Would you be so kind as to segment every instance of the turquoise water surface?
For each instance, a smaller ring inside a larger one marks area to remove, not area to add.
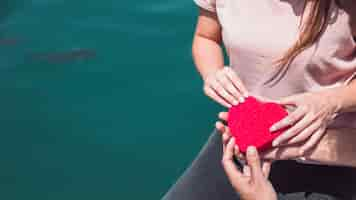
[[[213,128],[216,114],[221,108],[204,96],[202,90],[202,83],[194,67],[191,56],[191,45],[197,10],[192,0],[168,1],[157,0],[125,1],[103,0],[99,1],[77,0],[1,0],[0,5],[0,68],[1,113],[0,166],[0,199],[15,200],[29,199],[42,200],[85,199],[158,200],[184,170],[195,156]]]

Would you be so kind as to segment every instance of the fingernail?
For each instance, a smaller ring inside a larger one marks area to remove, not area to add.
[[[276,130],[276,128],[277,127],[273,126],[271,127],[270,128],[271,133],[272,132]]]
[[[247,153],[250,155],[254,155],[256,152],[256,151],[255,147],[251,146],[250,145],[247,149]]]
[[[240,97],[239,100],[242,104],[245,100],[244,97]]]
[[[239,104],[239,102],[235,100],[233,101],[233,105],[235,105],[235,106]]]
[[[235,138],[231,138],[230,141],[231,143],[235,145]]]
[[[277,141],[273,141],[272,146],[275,147],[280,143]]]

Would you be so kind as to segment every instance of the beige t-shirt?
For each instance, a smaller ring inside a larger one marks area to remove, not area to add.
[[[217,14],[222,30],[223,41],[229,57],[229,64],[236,72],[247,88],[250,94],[264,96],[273,99],[310,91],[316,91],[341,85],[347,84],[356,76],[356,43],[352,33],[356,32],[353,25],[356,20],[356,3],[351,0],[346,0],[348,8],[342,9],[334,2],[331,10],[329,24],[318,42],[298,55],[291,64],[285,75],[273,88],[262,84],[275,73],[272,63],[294,44],[298,36],[298,24],[302,13],[304,1],[296,0],[194,0],[199,6]],[[328,127],[345,127],[356,128],[356,111],[338,115]]]

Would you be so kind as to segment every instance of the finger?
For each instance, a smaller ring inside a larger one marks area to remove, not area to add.
[[[239,149],[238,145],[235,144],[234,148],[234,152],[235,156],[239,155],[240,152]],[[235,141],[236,141],[236,140],[235,139]]]
[[[251,169],[248,165],[244,165],[243,168],[243,175],[247,176],[248,177],[252,176],[251,175]]]
[[[245,158],[243,154],[244,153],[241,153],[238,145],[236,144],[234,148],[235,148],[234,151],[235,156],[240,160],[245,160]]]
[[[223,154],[227,153],[226,152],[226,148],[227,144],[223,141],[222,142],[223,150]]]
[[[225,133],[224,133],[222,138],[223,144],[227,144],[230,140],[231,136]]]
[[[243,167],[244,166],[246,165],[243,163],[246,163],[244,159],[243,154],[241,153],[237,144],[235,144],[234,151],[234,155]]]
[[[298,134],[304,129],[314,120],[310,115],[306,115],[305,117],[293,126],[287,130],[281,135],[274,140],[272,145],[275,147],[284,142],[288,140]]]
[[[321,128],[321,122],[319,121],[314,121],[306,128],[300,133],[286,143],[288,144],[286,145],[298,143],[306,140],[307,139],[315,132],[319,129]]]
[[[293,145],[295,146],[290,146],[274,148],[271,149],[263,152],[259,156],[265,160],[271,161],[274,160],[285,160],[294,159],[300,157],[300,146],[298,145]]]
[[[222,134],[225,132],[225,125],[221,122],[219,121],[218,120],[215,124],[216,129]]]
[[[220,112],[218,116],[221,120],[226,121],[227,121],[228,117],[228,112]]]
[[[295,111],[291,113],[281,120],[270,127],[270,131],[273,132],[277,130],[279,130],[295,123],[301,119],[307,112],[307,109],[303,107],[299,107],[299,108],[295,110]]]
[[[255,147],[253,146],[249,146],[247,149],[247,162],[249,166],[251,169],[251,174],[252,180],[257,180],[264,176],[263,175],[261,167],[261,162],[257,151]]]
[[[238,103],[237,99],[236,101],[235,99],[231,94],[227,92],[220,82],[217,81],[219,80],[212,80],[211,82],[211,86],[215,91],[218,95],[225,99],[230,105],[237,105]]]
[[[226,146],[230,140],[231,138],[231,136],[228,131],[228,128],[225,128],[225,132],[223,133],[222,134],[222,141],[224,149],[223,150],[225,151]]]
[[[322,138],[325,132],[325,130],[326,129],[322,128],[318,130],[317,130],[310,138],[301,148],[299,153],[302,155],[303,155],[317,145],[317,144]]]
[[[243,155],[240,151],[238,145],[235,145],[234,149],[234,153],[236,157],[237,157],[239,161],[241,161],[245,160],[244,156]]]
[[[227,153],[226,152],[226,145],[227,144],[223,143],[223,154]]]
[[[282,98],[277,100],[278,103],[284,105],[296,105],[297,103],[297,99],[298,95],[294,95],[285,97]]]
[[[232,82],[237,89],[239,89],[244,97],[247,98],[249,94],[248,95],[248,91],[247,89],[242,82],[238,77],[235,72],[231,68],[227,67],[223,69],[226,71],[226,74],[228,77]]]
[[[262,171],[265,178],[268,178],[269,176],[270,171],[271,167],[271,161],[264,161],[262,165]]]
[[[234,86],[232,82],[227,76],[227,75],[223,70],[221,74],[220,72],[217,76],[217,79],[219,83],[223,86],[224,89],[234,97],[234,105],[237,105],[242,98],[243,101],[243,99],[242,95],[241,95],[239,90]]]
[[[207,87],[204,88],[204,90],[205,94],[220,104],[228,108],[232,107],[231,106],[231,104],[229,103],[224,99],[217,94],[216,91],[211,88],[207,86]]]
[[[225,153],[227,145],[230,140],[230,138],[226,133],[222,133],[222,137],[223,151]]]
[[[237,156],[239,160],[243,160],[246,161],[246,158],[243,153],[239,153]]]
[[[234,152],[234,148],[235,142],[233,137],[228,143],[226,147],[225,151],[223,155],[222,163],[224,170],[226,173],[231,183],[232,182],[239,182],[243,180],[243,174],[237,169],[235,164],[233,160],[233,154],[234,156],[233,150]]]

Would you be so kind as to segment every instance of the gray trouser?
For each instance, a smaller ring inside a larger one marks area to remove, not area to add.
[[[301,164],[294,161],[276,161],[272,167],[270,177],[271,181],[279,195],[279,199],[301,199],[330,200],[343,199],[347,200],[356,199],[356,169],[345,167],[337,167]],[[239,200],[238,195],[231,186],[223,170],[221,163],[222,150],[221,137],[215,129],[208,141],[202,149],[191,165],[165,195],[162,199],[165,200]]]

